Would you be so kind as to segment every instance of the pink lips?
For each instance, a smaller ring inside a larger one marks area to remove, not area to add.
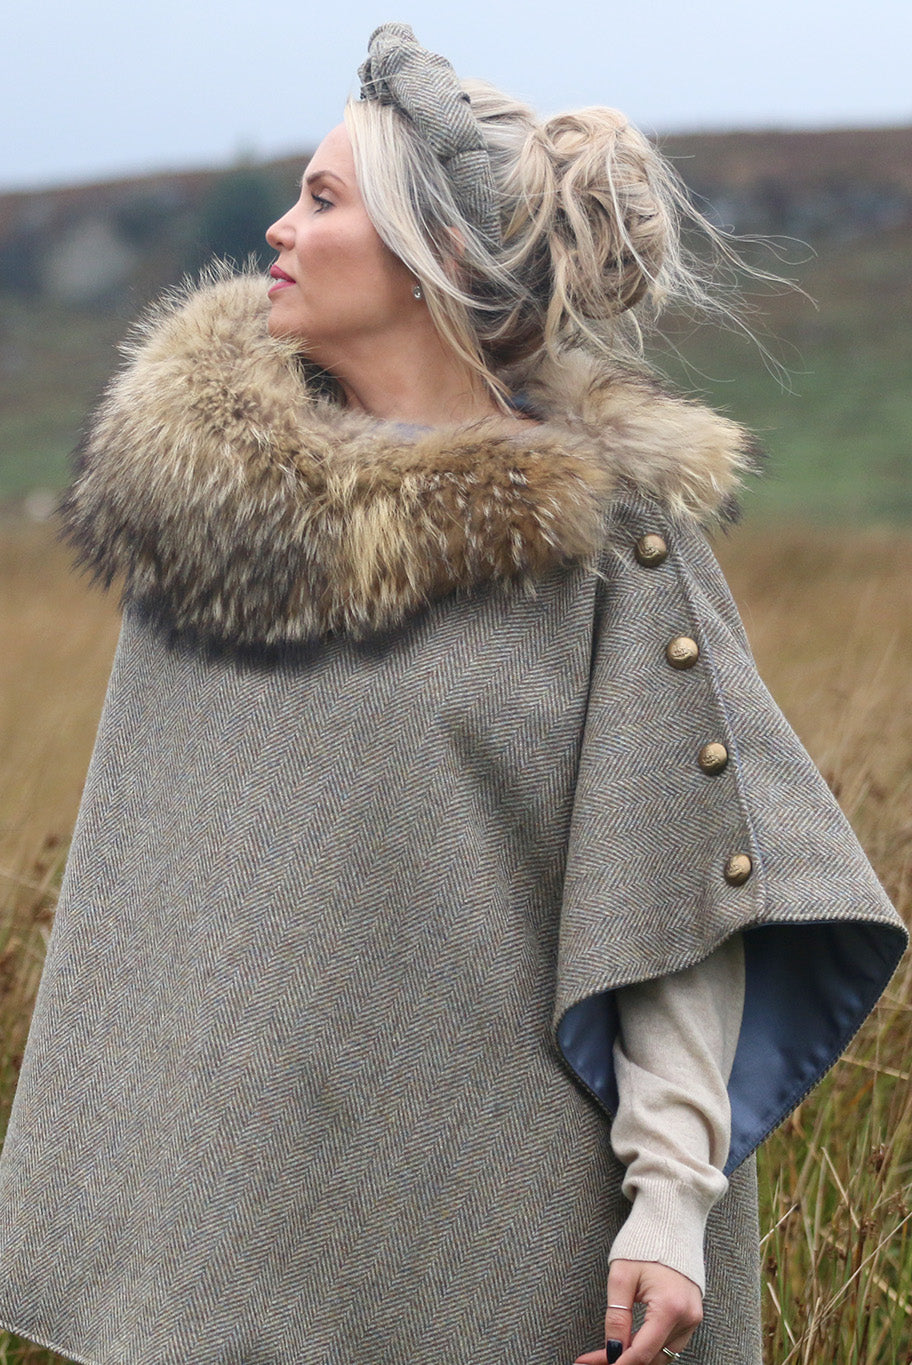
[[[274,263],[270,268],[269,275],[278,282],[267,291],[269,297],[283,289],[291,286],[295,283],[294,279],[281,269]]]

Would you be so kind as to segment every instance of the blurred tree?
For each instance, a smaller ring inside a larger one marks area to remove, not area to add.
[[[0,290],[30,297],[39,287],[40,238],[37,232],[25,226],[12,231],[0,245]]]
[[[173,221],[185,207],[182,197],[173,186],[165,185],[156,189],[134,191],[113,209],[113,219],[119,233],[129,245],[145,250],[173,231]]]
[[[241,264],[252,254],[263,267],[273,256],[264,239],[265,229],[285,210],[287,195],[277,177],[267,170],[249,166],[242,166],[223,174],[216,179],[200,206],[196,231],[190,245],[188,266],[195,270],[213,256],[230,259]]]

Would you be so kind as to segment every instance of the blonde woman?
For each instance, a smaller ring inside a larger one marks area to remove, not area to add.
[[[834,1060],[889,979],[906,937],[829,793],[755,675],[743,631],[700,528],[730,515],[752,443],[734,423],[663,391],[635,357],[638,336],[666,301],[713,309],[712,295],[681,254],[679,219],[691,213],[670,169],[619,113],[599,108],[540,122],[524,105],[455,73],[395,23],[373,34],[361,93],[306,166],[299,200],[266,234],[277,255],[269,280],[223,272],[164,302],[146,322],[92,424],[64,510],[68,533],[97,577],[124,582],[124,623],[0,1169],[0,1323],[79,1361],[413,1365],[414,1361],[746,1365],[759,1363],[759,1267],[752,1151]]]

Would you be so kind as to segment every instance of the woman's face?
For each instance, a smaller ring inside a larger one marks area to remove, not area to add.
[[[321,143],[304,173],[301,195],[296,204],[266,232],[266,241],[279,254],[271,272],[275,281],[269,292],[271,306],[268,328],[272,336],[301,339],[309,356],[329,370],[364,343],[383,338],[419,307],[412,293],[414,278],[405,265],[386,247],[371,223],[357,185],[351,142],[345,125],[339,125]]]

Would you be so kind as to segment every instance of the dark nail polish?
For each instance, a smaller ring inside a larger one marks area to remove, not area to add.
[[[623,1352],[623,1345],[621,1341],[614,1339],[606,1339],[606,1349],[607,1359],[610,1365],[618,1360]]]

